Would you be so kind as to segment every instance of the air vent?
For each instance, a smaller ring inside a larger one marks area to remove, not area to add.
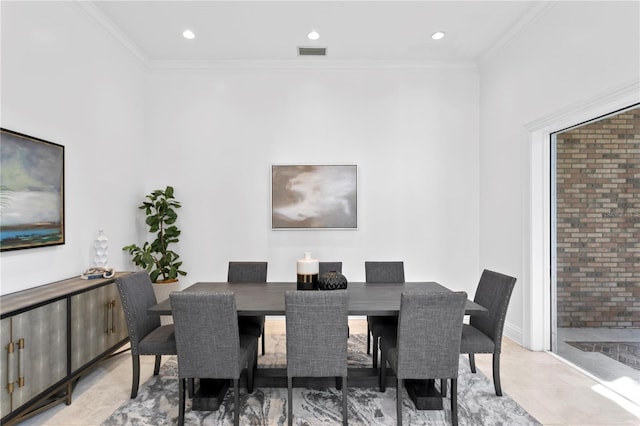
[[[324,47],[298,47],[298,55],[301,56],[326,56],[326,50],[328,50]]]

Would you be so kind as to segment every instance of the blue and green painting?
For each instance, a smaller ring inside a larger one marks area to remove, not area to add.
[[[63,190],[64,168],[64,150],[62,146],[2,129],[0,144],[0,247],[1,251],[60,244],[64,244]]]

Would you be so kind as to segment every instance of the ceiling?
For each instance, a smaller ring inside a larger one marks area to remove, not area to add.
[[[493,48],[504,42],[536,14],[544,3],[531,1],[249,1],[96,1],[79,3],[138,57],[148,64],[160,64],[164,62],[283,61],[382,61],[419,63],[430,62],[477,62]],[[327,57],[298,57],[299,47],[327,47]],[[197,35],[192,41],[182,38],[182,32],[188,28]],[[439,41],[431,40],[431,33],[444,30],[446,37]],[[313,42],[306,36],[312,29],[320,33],[320,38]]]

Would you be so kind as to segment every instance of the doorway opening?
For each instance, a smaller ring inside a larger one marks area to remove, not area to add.
[[[640,105],[636,105],[551,134],[551,316],[552,334],[551,349],[558,355],[593,375],[612,390],[640,405]]]

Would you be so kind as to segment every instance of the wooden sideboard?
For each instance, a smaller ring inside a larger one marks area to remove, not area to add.
[[[128,342],[128,333],[124,314],[114,279],[129,272],[118,272],[114,278],[86,280],[76,277],[6,295],[0,297],[0,342],[3,350],[0,362],[0,380],[2,384],[0,403],[0,422],[4,425],[11,425],[62,402],[70,405],[73,388],[78,379],[100,361],[106,358]]]

